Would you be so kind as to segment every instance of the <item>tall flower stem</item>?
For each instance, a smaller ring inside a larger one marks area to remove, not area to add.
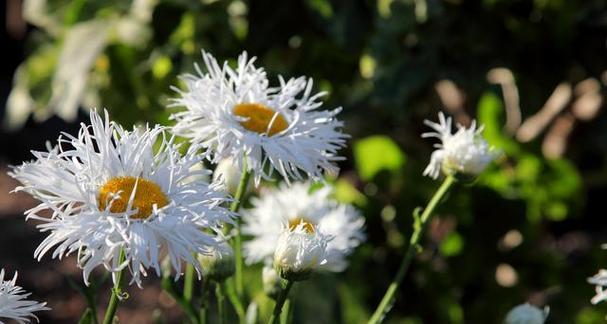
[[[206,324],[207,322],[207,315],[208,315],[207,311],[210,304],[210,294],[209,289],[211,288],[211,284],[209,280],[207,278],[203,278],[201,282],[201,301],[198,318],[199,320],[198,324]]]
[[[186,302],[191,303],[193,297],[194,285],[195,270],[193,265],[191,263],[187,263],[184,278],[184,286],[183,297]]]
[[[104,319],[103,324],[111,324],[113,323],[118,304],[121,298],[122,290],[121,285],[122,287],[123,275],[123,270],[119,270],[116,275],[116,280],[113,288],[111,292],[111,296],[109,302],[108,307],[106,311]],[[125,254],[124,249],[121,248],[118,259],[118,265],[122,264],[125,260]]]
[[[295,281],[288,280],[285,287],[280,293],[276,301],[275,307],[271,316],[268,322],[268,324],[275,324],[279,323],[283,307],[287,299],[290,290],[294,282]]]
[[[226,290],[226,294],[229,300],[233,306],[235,311],[239,318],[241,324],[245,322],[246,313],[242,304],[242,303],[236,293],[233,281],[228,280],[224,284],[224,286]]]
[[[243,263],[242,248],[241,225],[240,217],[236,217],[236,235],[234,239],[235,271],[235,283],[237,295],[242,298],[244,289],[243,288]],[[230,207],[230,212],[238,212],[245,194],[251,174],[248,170],[245,159],[242,170],[240,181],[235,194],[234,199]]]
[[[219,324],[223,324],[227,323],[226,318],[226,314],[224,310],[224,295],[223,290],[222,283],[218,282],[216,283],[215,292],[217,301],[218,321]]]
[[[398,271],[377,308],[367,324],[376,324],[381,322],[391,307],[395,295],[408,269],[415,254],[420,250],[419,243],[426,226],[432,215],[434,210],[438,205],[442,199],[456,181],[455,176],[449,175],[444,181],[432,197],[420,216],[418,208],[413,212],[414,219],[413,230],[406,253],[401,263]]]

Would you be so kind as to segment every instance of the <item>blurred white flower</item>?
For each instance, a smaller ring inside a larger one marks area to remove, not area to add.
[[[15,190],[28,192],[41,201],[40,205],[27,211],[27,217],[44,222],[37,226],[41,232],[51,232],[35,251],[34,256],[39,260],[54,247],[52,257],[62,257],[76,251],[86,284],[90,273],[95,267],[102,265],[115,276],[117,271],[128,267],[133,277],[132,281],[141,286],[141,274],[147,275],[147,268],[153,268],[160,276],[162,254],[167,253],[177,277],[181,274],[183,261],[193,264],[200,273],[200,266],[192,253],[205,253],[217,244],[213,231],[218,232],[223,223],[232,221],[232,214],[220,206],[226,199],[216,185],[190,179],[203,171],[193,171],[193,166],[201,160],[192,150],[182,157],[172,137],[167,139],[164,127],[137,127],[130,132],[110,121],[106,111],[105,120],[93,110],[90,115],[91,125],[83,124],[77,137],[67,134],[60,135],[58,145],[47,152],[32,152],[37,159],[14,168],[10,175],[23,183]],[[53,211],[50,218],[39,216],[38,213],[45,210]],[[123,262],[118,261],[121,249],[127,259]]]
[[[235,268],[234,252],[231,246],[223,240],[215,246],[210,248],[207,253],[198,255],[198,260],[200,261],[202,268],[202,274],[205,279],[210,279],[219,282],[223,281],[234,274]]]
[[[299,281],[307,279],[313,271],[318,270],[320,266],[327,263],[327,244],[328,238],[321,233],[315,231],[311,231],[309,226],[305,223],[301,222],[293,228],[285,227],[276,244],[276,249],[274,255],[274,266],[279,275],[286,280],[295,281]]]
[[[607,270],[601,268],[598,273],[592,277],[588,279],[588,282],[596,286],[596,294],[591,300],[591,304],[597,304],[600,302],[607,300],[607,290],[604,288],[607,287]]]
[[[285,227],[293,229],[301,224],[309,232],[313,233],[317,232],[331,239],[327,243],[327,262],[323,264],[322,269],[333,271],[343,271],[347,265],[346,257],[366,238],[363,231],[364,219],[356,209],[349,205],[341,204],[330,198],[332,189],[329,185],[311,192],[311,183],[305,183],[295,183],[290,187],[284,184],[274,189],[263,190],[259,198],[250,199],[254,208],[241,211],[244,223],[242,229],[244,234],[252,236],[252,239],[244,243],[244,252],[247,263],[254,263],[271,258],[275,251],[277,242]]]
[[[30,322],[30,318],[39,319],[32,313],[34,312],[46,310],[50,310],[50,308],[46,307],[46,302],[41,303],[25,299],[31,294],[25,291],[22,287],[16,285],[17,273],[15,273],[12,280],[4,280],[5,272],[3,268],[0,272],[0,323],[3,323],[1,319],[11,319],[16,321],[19,323],[26,323]]]
[[[425,119],[424,123],[436,131],[421,134],[423,138],[434,137],[440,139],[442,143],[434,145],[437,149],[432,154],[430,163],[422,173],[436,179],[442,171],[447,174],[462,173],[472,175],[478,175],[499,155],[499,151],[491,147],[481,135],[483,126],[477,128],[475,119],[468,129],[461,125],[457,125],[457,131],[452,134],[452,121],[451,117],[446,118],[442,111],[439,115],[439,123],[435,123]]]
[[[527,303],[516,306],[506,315],[505,324],[543,324],[548,316],[549,310],[547,307],[543,310],[536,307]]]
[[[337,156],[337,150],[344,146],[347,136],[340,131],[343,123],[334,118],[342,109],[318,110],[323,104],[320,99],[325,93],[312,94],[312,80],[302,77],[286,80],[279,76],[279,87],[270,87],[266,73],[263,68],[257,68],[253,65],[255,58],[249,59],[246,52],[239,56],[237,68],[233,69],[225,62],[220,66],[211,54],[203,52],[206,73],[196,66],[197,74],[182,77],[188,88],[184,91],[175,89],[181,96],[173,100],[173,105],[187,108],[171,115],[177,122],[174,128],[175,133],[190,139],[194,147],[210,150],[210,159],[215,163],[230,157],[241,171],[246,160],[247,169],[254,173],[255,183],[259,184],[261,178],[269,179],[275,169],[288,182],[292,179],[302,179],[306,175],[315,179],[321,178],[323,171],[337,173],[337,167],[332,163],[344,158]]]

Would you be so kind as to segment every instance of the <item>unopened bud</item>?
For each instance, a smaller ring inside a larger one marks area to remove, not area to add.
[[[211,248],[209,252],[205,254],[199,254],[198,259],[202,267],[202,273],[203,277],[219,282],[223,281],[234,274],[235,268],[234,252],[230,245],[225,242],[219,242],[216,246]]]

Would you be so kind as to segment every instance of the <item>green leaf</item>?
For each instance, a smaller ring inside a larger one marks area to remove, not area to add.
[[[440,245],[440,250],[441,254],[447,257],[455,256],[461,253],[464,246],[464,241],[462,237],[459,233],[455,232],[451,232],[451,233],[447,235]]]
[[[372,180],[380,171],[385,170],[392,172],[397,172],[401,170],[404,165],[406,160],[405,155],[393,140],[386,136],[378,135],[365,138],[355,142],[353,148],[355,160],[356,168],[361,179],[365,181]]]
[[[483,135],[488,143],[504,151],[508,155],[513,155],[519,153],[519,145],[513,140],[502,132],[503,118],[504,110],[502,102],[498,96],[491,92],[486,92],[481,97],[478,104],[478,120],[484,127]]]
[[[338,179],[334,185],[334,196],[337,201],[344,203],[355,204],[359,206],[365,206],[367,202],[367,197],[359,191],[348,181],[344,179]]]

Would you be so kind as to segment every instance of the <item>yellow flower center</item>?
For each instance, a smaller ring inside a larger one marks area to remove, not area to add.
[[[303,224],[303,227],[309,235],[315,233],[315,225],[301,217],[298,217],[293,219],[289,220],[289,229],[290,231],[294,231],[300,224]]]
[[[154,204],[159,208],[166,206],[169,202],[167,197],[162,191],[158,184],[146,179],[127,176],[128,177],[116,177],[111,179],[102,186],[99,190],[98,196],[99,210],[105,210],[111,201],[110,212],[115,213],[126,212],[133,191],[136,185],[136,191],[133,198],[131,208],[133,210],[137,210],[137,213],[130,216],[130,218],[137,219],[146,219],[152,214]],[[112,201],[115,195],[120,196]]]
[[[272,136],[285,130],[289,126],[283,115],[262,104],[254,103],[242,103],[234,106],[233,113],[238,116],[247,118],[247,120],[239,123],[248,130],[262,134],[267,134],[268,136]]]

